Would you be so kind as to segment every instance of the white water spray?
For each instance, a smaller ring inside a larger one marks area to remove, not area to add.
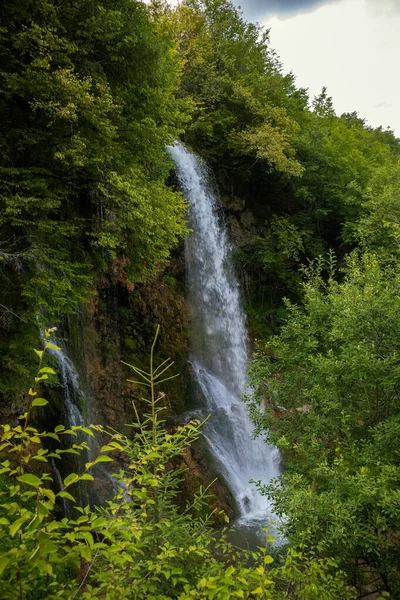
[[[64,403],[66,422],[67,427],[78,426],[85,426],[86,424],[80,408],[84,400],[83,393],[80,385],[79,376],[72,361],[68,357],[63,349],[57,350],[50,349],[50,353],[54,356],[58,363],[59,367],[59,372],[63,387]]]
[[[177,175],[184,194],[189,204],[188,215],[192,232],[188,235],[185,249],[188,281],[188,294],[193,312],[191,331],[192,343],[191,361],[195,377],[202,392],[207,411],[211,415],[203,431],[215,460],[235,499],[244,522],[267,520],[271,513],[268,498],[260,495],[251,480],[266,482],[279,474],[279,452],[259,439],[252,439],[253,428],[241,399],[246,389],[246,380],[248,357],[246,324],[240,301],[239,285],[232,268],[231,250],[223,224],[219,218],[217,202],[209,184],[206,166],[182,144],[178,142],[167,148],[177,167]]]
[[[92,414],[90,402],[90,396],[86,396],[83,391],[78,372],[73,362],[68,356],[63,346],[59,350],[49,349],[49,353],[54,357],[58,364],[58,370],[62,385],[64,410],[64,424],[68,430],[75,427],[88,427],[92,420]],[[88,486],[81,482],[77,487],[75,492],[76,498],[81,506],[101,504],[102,498],[110,496],[117,491],[120,486],[107,465],[102,464],[92,467],[91,474],[94,475],[97,485],[103,488],[99,495],[94,486]],[[71,437],[68,441],[70,445],[86,442],[88,449],[78,454],[69,455],[69,471],[81,473],[85,470],[85,463],[93,461],[100,452],[100,446],[95,437],[90,436],[84,432],[78,431],[76,437]],[[63,479],[58,463],[52,458],[52,465],[56,476],[57,484],[61,490]],[[63,509],[65,514],[71,517],[72,512],[70,503],[63,500]]]

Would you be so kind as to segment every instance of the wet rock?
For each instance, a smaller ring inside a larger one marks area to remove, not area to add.
[[[215,511],[217,518],[217,524],[221,525],[223,521],[222,513],[227,515],[230,520],[236,516],[234,506],[234,502],[228,489],[220,479],[212,465],[208,451],[203,440],[199,440],[191,447],[186,449],[180,465],[184,470],[184,478],[182,492],[183,498],[191,500],[198,491],[200,486],[204,488],[210,486],[209,491],[210,496],[208,500],[208,511]]]
[[[376,600],[381,597],[382,592],[387,590],[383,579],[372,565],[370,565],[365,559],[357,559],[356,564],[361,576],[360,589],[359,598],[363,600]]]
[[[235,196],[225,196],[221,198],[226,211],[231,213],[235,213],[235,214],[243,212],[245,208],[245,199]]]

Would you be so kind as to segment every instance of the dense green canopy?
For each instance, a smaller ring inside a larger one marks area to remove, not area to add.
[[[151,281],[149,296],[159,283],[158,277],[186,235],[185,203],[173,180],[173,166],[164,147],[180,137],[209,163],[228,213],[232,197],[241,208],[227,214],[244,231],[234,257],[244,287],[251,334],[260,339],[251,371],[253,393],[248,401],[258,432],[282,449],[286,473],[267,489],[278,514],[285,515],[283,528],[290,547],[282,552],[274,599],[331,600],[350,598],[363,587],[357,561],[364,560],[381,575],[393,598],[400,597],[399,539],[400,519],[399,422],[400,416],[399,305],[400,143],[392,131],[369,127],[357,113],[337,115],[326,89],[314,100],[296,86],[295,74],[285,74],[264,27],[246,22],[230,0],[185,0],[173,7],[161,0],[146,4],[138,0],[12,0],[0,4],[0,402],[8,410],[21,395],[30,374],[29,349],[39,341],[38,321],[65,322],[68,315],[84,312],[108,285],[112,290],[113,324],[128,330],[138,317],[132,295]],[[181,282],[166,274],[162,285],[177,296],[185,284],[176,255],[171,270]],[[199,546],[216,572],[223,587],[233,572],[222,574],[208,544]],[[235,581],[235,597],[266,597],[266,587],[253,590]],[[189,597],[213,598],[213,592],[201,585]],[[179,530],[177,513],[173,507],[173,526]],[[187,348],[173,348],[182,355]]]

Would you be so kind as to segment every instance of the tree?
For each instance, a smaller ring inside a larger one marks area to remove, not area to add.
[[[168,257],[170,249],[185,235],[185,204],[181,195],[164,184],[172,165],[164,147],[178,136],[186,119],[184,103],[175,98],[181,66],[173,50],[174,44],[170,34],[153,21],[148,6],[136,0],[73,0],[66,2],[51,0],[17,0],[0,6],[0,137],[0,248],[9,248],[16,260],[6,260],[0,254],[1,304],[7,308],[0,310],[2,371],[11,375],[3,380],[6,399],[15,379],[13,369],[23,370],[28,364],[24,349],[35,343],[37,317],[59,320],[92,298],[116,259],[124,261],[130,286],[151,276]],[[20,318],[32,325],[22,327]]]
[[[169,249],[184,233],[184,204],[180,196],[165,187],[164,182],[170,166],[164,145],[177,137],[182,123],[181,103],[174,99],[180,67],[172,52],[172,40],[152,23],[148,10],[143,3],[129,0],[97,1],[89,6],[81,0],[65,3],[42,0],[38,2],[19,0],[0,8],[2,27],[0,41],[2,88],[0,103],[2,146],[0,158],[1,179],[0,194],[2,239],[19,240],[18,251],[30,256],[25,292],[28,298],[36,296],[50,314],[75,310],[77,303],[87,297],[89,284],[93,278],[93,268],[100,260],[107,265],[119,254],[124,253],[129,257],[131,279],[137,280],[168,256]],[[49,294],[49,278],[53,283]]]
[[[292,175],[301,175],[302,168],[295,158],[293,142],[298,132],[298,125],[287,113],[283,99],[293,91],[291,76],[282,76],[279,63],[269,47],[268,31],[257,25],[245,22],[239,10],[228,0],[188,0],[177,7],[170,15],[180,55],[184,65],[180,90],[182,95],[189,98],[194,105],[193,119],[186,133],[187,140],[196,147],[211,164],[221,164],[241,173],[241,177],[248,177],[254,163],[259,161],[264,170],[274,170]]]
[[[397,332],[400,324],[400,307],[399,296],[400,274],[398,266],[382,266],[374,255],[354,253],[348,258],[342,281],[335,279],[334,261],[330,263],[327,277],[323,274],[324,263],[319,261],[307,270],[303,306],[288,305],[288,318],[280,333],[261,347],[251,370],[255,394],[250,405],[258,432],[280,448],[285,456],[285,473],[281,476],[279,485],[272,485],[264,491],[270,495],[278,514],[284,515],[283,530],[294,549],[311,551],[321,558],[331,556],[355,581],[359,574],[355,568],[355,559],[364,558],[385,575],[394,596],[399,592],[399,564],[396,555],[396,532],[400,524],[399,497],[400,472],[394,444],[399,432],[400,406],[400,350]]]

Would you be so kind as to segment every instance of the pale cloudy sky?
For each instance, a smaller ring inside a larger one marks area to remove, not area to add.
[[[308,88],[311,96],[318,94],[323,86],[328,87],[328,93],[332,96],[337,113],[356,111],[373,126],[391,127],[400,138],[400,0],[238,0],[247,19],[256,20],[271,29],[271,44],[281,59],[285,71],[294,71],[298,86]]]

